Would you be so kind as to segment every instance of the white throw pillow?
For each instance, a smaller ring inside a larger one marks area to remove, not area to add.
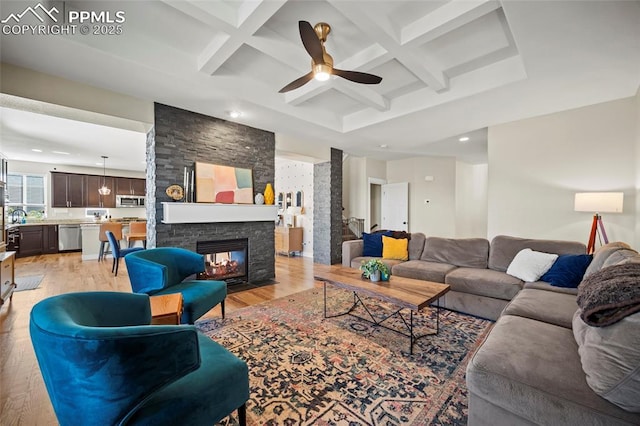
[[[535,282],[550,269],[558,257],[558,255],[534,251],[528,248],[518,252],[510,264],[506,272],[508,274],[527,282]]]

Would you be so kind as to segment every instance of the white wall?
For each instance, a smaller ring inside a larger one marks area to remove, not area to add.
[[[588,213],[573,212],[574,193],[597,191],[624,191],[624,213],[602,215],[610,241],[621,240],[635,242],[637,161],[635,151],[638,144],[636,99],[628,98],[568,111],[490,127],[488,134],[489,181],[488,190],[488,237],[503,234],[526,237],[564,239],[587,242],[592,216]]]
[[[296,217],[296,226],[301,226],[303,229],[303,249],[302,256],[313,258],[313,171],[314,167],[313,163],[289,160],[275,157],[275,166],[274,189],[275,193],[286,192],[296,193],[298,191],[303,191],[303,196],[304,214]]]
[[[0,63],[0,92],[22,98],[26,98],[77,109],[107,115],[101,118],[107,120],[109,116],[125,119],[114,122],[107,121],[95,123],[130,129],[146,133],[154,123],[154,106],[153,101],[142,100],[129,96],[46,74],[4,63]],[[84,117],[66,117],[82,120]],[[95,116],[91,119],[100,119]]]
[[[455,231],[455,237],[460,238],[472,238],[477,237],[486,238],[487,234],[488,204],[487,192],[488,178],[488,164],[473,165],[461,162],[456,162],[456,178],[455,201],[456,212]]]
[[[388,183],[409,182],[409,232],[422,232],[429,236],[454,237],[456,233],[456,210],[455,206],[456,198],[456,163],[454,158],[446,157],[421,157],[408,159],[388,161],[386,173]],[[425,181],[425,176],[433,176],[433,181]],[[430,199],[429,205],[424,203],[424,199]]]
[[[640,86],[635,98],[635,102],[636,118],[635,122],[636,128],[636,223],[635,230],[636,236],[634,248],[640,249]]]
[[[31,173],[44,176],[45,200],[45,212],[47,219],[85,219],[85,208],[51,208],[51,188],[50,171],[88,174],[103,175],[103,168],[98,168],[67,166],[61,166],[52,164],[11,160],[9,163],[9,173]],[[146,217],[146,213],[145,208],[110,208],[108,214],[114,218],[129,217],[138,217],[142,218]],[[106,174],[112,176],[143,178],[147,177],[144,172],[125,171],[112,169],[106,169]]]
[[[343,216],[350,217],[365,218],[367,215],[367,197],[368,185],[366,177],[366,158],[362,157],[355,157],[349,156],[343,163]]]

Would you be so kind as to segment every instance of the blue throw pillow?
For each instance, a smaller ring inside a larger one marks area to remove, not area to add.
[[[581,281],[587,268],[592,260],[593,255],[560,255],[552,266],[539,280],[545,281],[554,286],[568,288],[577,288]]]
[[[364,232],[362,233],[363,245],[363,252],[362,256],[371,257],[382,257],[383,244],[382,243],[382,235],[391,236],[391,231],[386,231],[388,232],[369,234]]]

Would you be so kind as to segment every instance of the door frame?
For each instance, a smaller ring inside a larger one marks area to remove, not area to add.
[[[383,185],[388,183],[386,179],[382,179],[378,178],[368,177],[367,185],[366,198],[366,215],[364,225],[365,227],[364,232],[369,233],[371,225],[370,221],[371,217],[371,184]]]

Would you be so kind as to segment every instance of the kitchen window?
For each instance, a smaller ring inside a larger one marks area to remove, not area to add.
[[[6,193],[7,199],[7,213],[20,208],[28,213],[33,211],[45,213],[45,193],[44,176],[35,174],[27,174],[9,173],[7,180],[7,189]]]

